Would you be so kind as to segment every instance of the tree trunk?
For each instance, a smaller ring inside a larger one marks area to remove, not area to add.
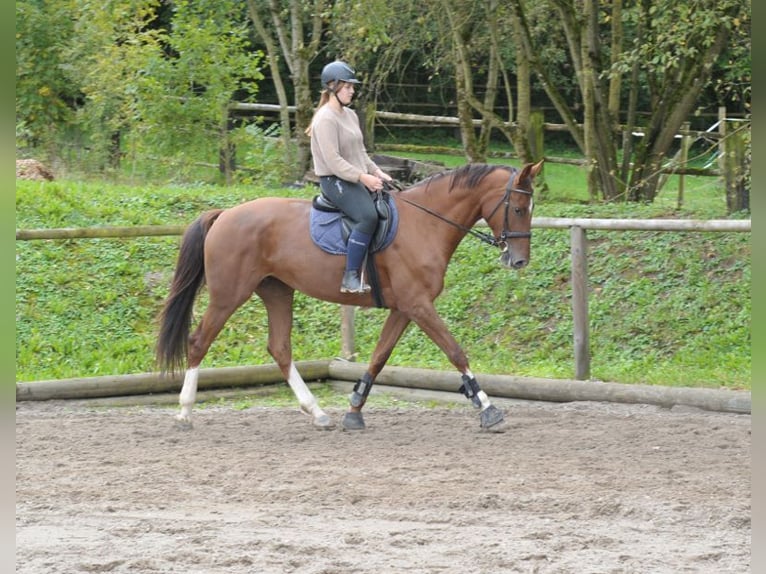
[[[521,35],[518,49],[523,50],[524,56],[530,67],[538,77],[546,93],[565,124],[567,125],[570,134],[580,150],[584,153],[585,149],[585,143],[583,130],[578,124],[577,119],[566,99],[556,88],[555,84],[548,75],[546,63],[541,60],[538,52],[533,42],[527,21],[523,3],[519,0],[510,0],[509,5],[515,18],[518,19]]]
[[[599,189],[603,198],[610,201],[619,196],[621,190],[616,184],[616,148],[614,140],[613,119],[609,113],[605,88],[599,76],[603,66],[601,61],[598,14],[598,0],[585,0],[584,5],[585,19],[583,64],[584,68],[583,83],[589,85],[590,98],[585,100],[586,114],[588,106],[592,107],[590,115],[592,122],[592,135],[595,146],[592,150],[593,154],[589,159],[596,162],[597,169],[597,188],[594,192],[597,198]]]
[[[455,74],[457,109],[460,133],[466,159],[470,163],[482,162],[486,160],[486,150],[482,150],[473,125],[473,108],[469,100],[475,99],[473,94],[472,75],[467,45],[470,41],[470,31],[463,22],[458,20],[451,2],[445,0],[442,4],[448,19],[451,32],[453,58]]]
[[[310,122],[314,109],[310,88],[309,65],[317,54],[323,25],[322,19],[327,7],[327,0],[314,0],[310,13],[304,9],[305,2],[298,0],[287,0],[286,11],[278,0],[268,0],[268,7],[253,0],[248,0],[248,8],[257,33],[263,39],[269,53],[269,60],[281,108],[280,115],[283,131],[283,137],[295,137],[297,142],[297,157],[294,163],[294,177],[302,177],[310,166],[311,159],[309,138],[304,133]],[[281,54],[289,70],[295,93],[295,133],[291,134],[286,93],[276,61],[278,57],[274,37],[276,37]],[[291,159],[290,145],[286,145],[287,160]],[[268,20],[263,16],[262,9],[268,10],[270,16]],[[304,39],[309,38],[308,44]]]
[[[266,48],[269,67],[280,107],[279,116],[280,116],[281,136],[287,165],[291,165],[293,161],[291,139],[291,122],[289,110],[289,102],[279,66],[279,53],[273,36],[268,30],[258,10],[254,0],[247,0],[249,14],[257,34],[263,42]]]
[[[709,79],[714,63],[724,49],[728,38],[728,30],[721,26],[704,54],[690,65],[683,75],[677,75],[677,81],[668,81],[660,96],[645,135],[638,147],[630,180],[630,198],[637,201],[651,202],[655,199],[660,179],[660,170],[665,157],[673,142],[675,135],[697,105],[699,95]]]

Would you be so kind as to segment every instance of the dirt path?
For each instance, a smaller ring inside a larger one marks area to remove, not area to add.
[[[18,403],[16,414],[16,573],[21,574],[104,572],[230,574],[273,573],[629,573],[676,574],[690,572],[743,574],[751,569],[750,416],[628,405],[515,403],[506,405],[509,423],[503,434],[479,433],[477,415],[470,409],[369,409],[366,416],[369,429],[361,433],[315,431],[297,410],[260,408],[238,410],[220,407],[197,410],[194,430],[185,433],[172,428],[173,408],[107,408],[53,401]]]

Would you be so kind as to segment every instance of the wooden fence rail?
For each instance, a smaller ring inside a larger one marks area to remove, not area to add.
[[[374,132],[374,125],[385,125],[402,127],[433,126],[460,126],[459,117],[404,113],[373,110],[373,116],[369,129]],[[733,160],[726,170],[709,167],[702,168],[686,165],[686,161],[680,162],[674,161],[669,165],[661,168],[659,172],[666,175],[678,175],[683,183],[684,175],[707,176],[728,176],[728,180],[733,180],[742,168]],[[534,139],[539,147],[535,160],[544,159],[550,163],[584,165],[586,160],[545,155],[543,147],[544,132],[567,132],[570,128],[565,124],[543,122],[541,112],[534,112],[533,116],[538,115],[538,121],[532,122],[536,131]],[[726,133],[725,129],[701,131],[689,129],[689,124],[685,123],[675,136],[682,139],[682,147],[688,148],[694,140],[701,139],[711,142],[718,141],[721,155],[726,156]],[[374,146],[378,151],[436,153],[462,155],[463,151],[441,146],[426,146],[395,144],[381,144]],[[275,114],[280,112],[282,106],[275,104],[249,103],[235,103],[230,106],[230,110],[244,112],[263,112]],[[495,158],[508,158],[516,156],[509,152],[490,152],[486,155]],[[718,125],[725,126],[726,120],[726,108],[720,108]],[[473,124],[478,127],[482,124],[482,120],[474,119]],[[287,111],[293,115],[295,106],[287,106]],[[644,135],[640,132],[631,132],[636,136]],[[371,141],[375,140],[374,134],[370,132]],[[507,127],[514,123],[506,122]],[[735,159],[741,163],[741,157]],[[618,130],[625,129],[619,125]]]
[[[633,230],[697,232],[751,232],[751,220],[695,220],[673,219],[602,219],[534,217],[532,223],[533,228],[570,229],[573,331],[574,379],[587,380],[590,374],[589,318],[588,310],[587,230],[629,231]],[[181,235],[186,226],[163,226],[109,227],[16,230],[16,240],[46,240],[108,238],[131,238],[149,236]],[[355,307],[341,306],[342,319],[341,332],[343,357],[348,358],[355,356]],[[486,226],[486,222],[480,221],[476,226]]]
[[[685,388],[539,378],[504,375],[475,373],[490,396],[507,398],[559,402],[582,401],[598,401],[653,404],[669,408],[682,405],[714,411],[751,414],[751,392],[720,389]],[[155,373],[145,373],[16,383],[16,401],[27,401],[78,399],[108,399],[108,404],[140,404],[148,394],[152,404],[163,404],[162,394],[173,393],[172,403],[177,400],[176,395],[181,389],[182,375],[171,377]],[[284,378],[276,365],[247,366],[200,369],[198,401],[211,392],[235,392],[231,389],[246,389],[247,394],[258,394],[257,388],[283,382]],[[376,387],[419,389],[446,393],[457,398],[461,396],[457,391],[459,376],[456,372],[391,366],[386,366],[376,380]],[[366,364],[337,360],[329,361],[296,361],[296,367],[305,381],[328,380],[344,383],[349,388],[366,370]],[[115,397],[131,397],[126,401],[115,401]]]

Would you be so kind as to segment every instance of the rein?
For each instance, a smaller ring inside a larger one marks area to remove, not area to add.
[[[531,232],[515,232],[508,229],[508,220],[510,205],[510,196],[512,192],[516,192],[532,196],[532,192],[518,188],[512,186],[513,178],[512,176],[505,189],[504,195],[486,219],[489,220],[496,213],[500,206],[504,204],[504,215],[503,230],[499,238],[493,236],[488,233],[482,232],[453,221],[433,210],[410,200],[400,195],[396,196],[401,200],[468,234],[493,247],[507,247],[507,240],[517,238],[531,238]]]

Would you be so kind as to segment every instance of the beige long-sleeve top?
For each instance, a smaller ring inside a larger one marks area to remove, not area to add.
[[[329,105],[324,104],[316,113],[313,119],[311,134],[311,148],[315,174],[319,176],[334,175],[339,178],[347,181],[358,182],[363,173],[373,173],[379,168],[370,158],[365,149],[361,130],[357,114],[349,108],[345,107],[339,112]]]

